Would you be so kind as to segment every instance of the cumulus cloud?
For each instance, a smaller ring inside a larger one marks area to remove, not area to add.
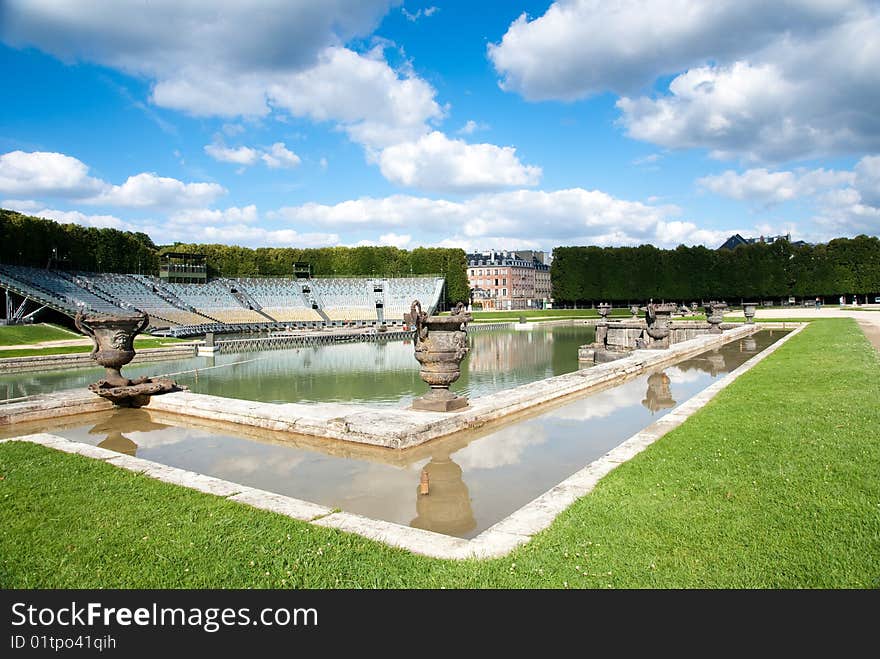
[[[223,162],[233,163],[247,166],[255,163],[259,159],[260,155],[256,150],[245,146],[234,148],[228,147],[221,143],[212,143],[204,147],[205,152],[214,159]]]
[[[876,3],[865,0],[833,0],[822,3],[800,0],[765,3],[755,0],[625,0],[616,4],[589,0],[560,0],[534,21],[522,14],[510,27],[499,43],[489,45],[489,55],[501,79],[501,87],[532,100],[574,100],[609,91],[621,95],[622,123],[630,136],[672,148],[707,147],[716,158],[739,157],[755,161],[780,161],[832,153],[876,150],[880,141],[880,68],[871,63],[880,60],[880,20]],[[649,97],[637,94],[668,74],[674,76],[667,93]]]
[[[819,169],[811,170],[800,169],[793,171],[769,171],[763,168],[758,168],[739,173],[732,170],[728,170],[718,175],[711,175],[698,179],[698,185],[716,194],[735,199],[767,204],[778,203],[815,195],[818,191],[854,183],[856,176],[854,172]]]
[[[101,180],[88,176],[88,167],[76,158],[55,152],[33,152],[13,151],[0,155],[0,193],[20,195],[42,195],[68,197],[86,197],[100,191],[106,184]]]
[[[297,167],[301,162],[299,156],[285,147],[285,142],[277,142],[265,149],[260,149],[243,146],[235,148],[228,147],[221,141],[217,141],[204,147],[205,152],[215,160],[247,166],[252,165],[261,160],[271,169]]]
[[[166,0],[144,3],[139,0],[83,3],[72,0],[33,2],[29,0],[5,0],[0,36],[6,43],[19,47],[32,45],[68,61],[84,59],[157,80],[156,96],[187,89],[191,100],[199,99],[209,107],[219,111],[225,102],[235,108],[233,114],[266,114],[265,86],[258,83],[259,75],[301,70],[312,66],[321,50],[370,33],[392,3],[388,0],[325,0],[319,3],[278,0],[218,0],[214,2],[184,3]],[[251,85],[240,85],[253,75]],[[194,104],[189,108],[197,112],[201,109]]]
[[[114,215],[100,214],[91,215],[76,211],[67,211],[47,208],[34,201],[5,200],[0,202],[0,206],[33,216],[51,219],[64,224],[77,224],[88,227],[105,228],[111,228],[123,230],[138,230]]]
[[[167,0],[145,4],[131,0],[82,7],[75,2],[33,3],[12,0],[7,3],[0,38],[15,46],[32,45],[67,60],[85,59],[151,79],[151,101],[157,105],[199,116],[235,117],[292,116],[331,125],[365,148],[369,163],[384,161],[383,172],[391,172],[394,182],[431,189],[488,189],[502,185],[533,185],[541,173],[538,168],[521,166],[510,147],[465,144],[431,132],[447,113],[436,100],[436,89],[417,75],[408,61],[396,70],[385,59],[385,48],[392,44],[382,39],[368,52],[357,52],[343,45],[353,37],[367,35],[394,2],[374,0],[366,2],[335,0],[319,3],[260,2],[174,3]],[[270,168],[298,166],[300,158],[280,142],[267,149],[228,147],[219,141],[204,148],[215,159],[248,167],[261,160]],[[241,132],[240,124],[226,123],[223,131],[231,137]],[[412,16],[431,16],[437,9],[429,6]],[[432,173],[452,175],[446,187]],[[401,147],[382,158],[383,149]],[[480,128],[466,124],[466,133]],[[500,173],[490,169],[500,164]]]
[[[273,80],[267,88],[274,106],[287,111],[295,116],[306,117],[319,122],[334,121],[356,142],[372,148],[378,148],[404,141],[416,139],[426,131],[428,121],[442,119],[444,112],[434,99],[436,92],[431,85],[414,75],[402,75],[390,67],[382,55],[381,46],[364,56],[345,48],[329,48],[320,54],[316,65],[309,69]]]
[[[518,158],[514,147],[501,147],[491,144],[469,144],[461,140],[450,139],[437,130],[415,141],[397,144],[384,149],[379,156],[380,169],[387,179],[404,186],[429,190],[450,191],[474,191],[526,185],[533,186],[539,183],[542,172],[540,167],[523,165]]]
[[[13,151],[0,156],[0,193],[76,199],[86,204],[125,207],[195,207],[207,205],[227,191],[217,183],[185,183],[173,178],[161,177],[153,173],[143,173],[131,176],[121,185],[115,185],[88,175],[89,167],[76,158],[59,153]]]
[[[732,231],[699,229],[693,222],[679,219],[680,211],[676,206],[657,206],[619,199],[600,191],[575,188],[548,192],[524,189],[512,191],[480,194],[464,201],[453,201],[405,195],[349,200],[332,205],[312,203],[282,208],[266,214],[272,219],[336,230],[377,230],[390,229],[397,233],[410,227],[442,235],[436,245],[472,248],[501,245],[512,248],[547,248],[560,244],[585,244],[610,245],[652,243],[667,246],[686,244],[720,244]]]
[[[297,166],[302,162],[298,155],[286,148],[284,142],[276,142],[267,150],[262,153],[261,158],[268,167],[273,169],[282,168],[291,168]]]
[[[83,201],[88,204],[128,207],[161,207],[165,208],[184,207],[197,207],[209,204],[226,193],[226,189],[217,183],[185,183],[173,178],[161,177],[154,173],[142,173],[130,177],[121,185],[111,185],[98,195]]]
[[[182,210],[171,214],[169,218],[171,222],[185,224],[194,223],[200,225],[235,224],[248,224],[256,222],[258,218],[258,213],[255,205],[249,205],[245,207],[230,207],[224,210],[203,208]]]

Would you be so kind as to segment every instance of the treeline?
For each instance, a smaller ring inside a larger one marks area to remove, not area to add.
[[[465,252],[461,249],[417,248],[409,251],[391,247],[368,246],[297,249],[284,247],[255,249],[224,245],[177,244],[158,248],[147,235],[108,228],[90,228],[28,216],[0,208],[0,263],[102,272],[158,274],[160,253],[169,252],[199,253],[206,255],[209,276],[292,276],[295,261],[310,263],[313,275],[337,276],[404,276],[424,274],[441,274],[446,276],[446,302],[467,301],[469,293]]]
[[[861,235],[853,239],[840,238],[821,245],[794,246],[784,240],[768,244],[741,245],[734,250],[714,250],[701,246],[664,250],[648,245],[636,247],[559,247],[554,249],[551,270],[554,300],[558,303],[574,303],[642,301],[647,299],[693,301],[724,298],[733,301],[742,298],[757,300],[786,297],[836,297],[842,294],[880,294],[880,238]]]
[[[109,228],[84,227],[76,224],[61,224],[51,220],[27,216],[13,211],[0,209],[0,263],[37,267],[94,271],[138,273],[158,273],[158,260],[157,247],[146,233],[135,233]]]
[[[310,263],[312,276],[407,276],[425,274],[446,275],[446,302],[467,301],[469,293],[466,256],[464,250],[445,248],[419,248],[404,250],[389,246],[337,247],[315,248],[267,247],[254,249],[220,244],[178,244],[162,247],[159,253],[172,252],[205,254],[209,276],[247,277],[260,276],[292,276],[295,262]]]

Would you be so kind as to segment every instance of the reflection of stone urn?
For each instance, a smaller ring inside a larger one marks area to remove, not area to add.
[[[131,385],[131,381],[121,375],[120,369],[134,358],[135,354],[133,343],[135,336],[144,330],[150,321],[146,313],[135,316],[104,316],[96,315],[84,316],[79,312],[75,318],[75,325],[80,331],[93,339],[94,345],[91,355],[98,363],[106,369],[106,382],[109,386],[118,387]]]
[[[412,527],[460,537],[475,528],[476,524],[471,505],[468,489],[462,478],[462,469],[444,452],[434,456],[424,468],[420,484],[417,490],[416,508],[418,515],[411,523]]]
[[[723,310],[727,308],[727,304],[722,302],[711,302],[705,305],[705,312],[707,317],[707,321],[710,325],[709,333],[714,334],[721,334],[722,332],[720,326],[723,321]]]
[[[413,301],[410,313],[405,315],[404,321],[414,327],[414,342],[415,358],[421,364],[420,377],[431,387],[431,391],[424,396],[413,401],[411,408],[415,409],[444,412],[456,410],[467,406],[467,398],[458,396],[449,391],[449,386],[461,376],[460,364],[469,351],[465,326],[472,319],[461,304],[457,305],[450,316],[428,316],[421,308],[420,301]]]
[[[670,386],[671,380],[664,372],[660,371],[649,375],[647,381],[648,386],[645,398],[641,404],[653,413],[663,409],[674,407],[676,402],[672,397]]]
[[[756,312],[756,303],[743,303],[743,310],[747,325],[748,324],[754,324],[754,319]]]

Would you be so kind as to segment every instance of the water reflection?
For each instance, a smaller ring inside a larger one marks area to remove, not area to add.
[[[462,468],[451,459],[448,450],[438,450],[423,469],[419,484],[416,488],[416,503],[417,517],[410,522],[410,526],[454,536],[465,536],[476,527],[477,523],[473,513],[468,487],[464,482]]]
[[[648,375],[647,382],[648,386],[645,398],[641,404],[654,413],[660,410],[674,407],[677,403],[672,397],[670,386],[671,382],[670,378],[662,371]]]
[[[133,378],[145,375],[170,375],[179,383],[198,393],[265,402],[342,402],[405,406],[415,397],[423,394],[427,388],[419,376],[411,340],[314,346],[272,351],[229,354],[127,365],[126,376]],[[593,340],[594,328],[581,325],[544,327],[525,332],[504,329],[473,332],[469,337],[471,352],[462,364],[462,375],[452,388],[457,394],[475,397],[578,369],[577,347]],[[85,386],[96,379],[99,369],[13,374],[4,377],[5,388],[0,388],[0,397],[13,398]]]
[[[125,408],[120,408],[107,418],[94,425],[88,432],[93,435],[102,435],[106,437],[96,445],[103,448],[132,456],[136,455],[138,444],[123,433],[144,433],[169,428],[168,425],[154,422],[146,410]]]

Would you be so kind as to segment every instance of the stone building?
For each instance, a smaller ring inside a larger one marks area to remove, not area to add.
[[[545,254],[541,252],[491,251],[467,254],[469,286],[472,292],[472,304],[485,310],[518,310],[548,308],[552,302],[551,293],[550,266],[545,263]]]

